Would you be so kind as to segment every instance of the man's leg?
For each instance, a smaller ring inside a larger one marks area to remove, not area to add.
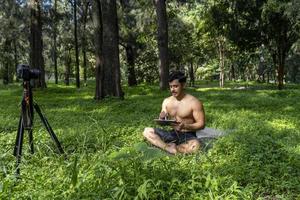
[[[180,144],[177,146],[177,151],[181,153],[193,153],[197,151],[200,147],[200,142],[196,139],[191,139],[193,140],[188,140],[187,142]]]
[[[168,143],[168,144],[163,141],[160,137],[160,136],[156,134],[154,129],[152,128],[145,128],[144,132],[143,133],[144,137],[152,144],[172,154],[176,154],[177,153],[176,144],[174,143]]]

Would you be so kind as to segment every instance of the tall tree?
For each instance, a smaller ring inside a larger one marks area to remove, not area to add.
[[[116,1],[106,0],[101,1],[102,14],[103,36],[102,51],[103,55],[104,83],[104,87],[105,95],[114,96],[123,98],[123,92],[121,86],[120,68],[119,51],[119,38],[118,23],[117,12]]]
[[[156,8],[157,22],[157,40],[159,52],[159,61],[158,66],[159,64],[160,84],[160,89],[165,91],[168,87],[169,66],[168,63],[168,23],[167,19],[166,2],[165,0],[154,0],[155,10]]]
[[[101,1],[97,0],[93,0],[93,5],[95,29],[96,45],[95,44],[96,52],[96,86],[95,99],[101,99],[107,96],[114,96],[123,98],[124,94],[121,87],[120,67],[119,52],[119,40],[118,23],[117,14],[116,1],[105,0]]]
[[[95,95],[94,99],[99,100],[105,97],[104,86],[104,81],[103,83],[104,78],[103,61],[102,49],[103,41],[103,32],[102,17],[102,13],[100,0],[93,0],[92,3],[92,8],[94,28],[95,48],[95,53],[96,61],[95,72],[96,84]]]
[[[40,0],[30,0],[29,2],[29,6],[31,14],[30,38],[30,66],[35,69],[39,69],[41,72],[38,79],[36,80],[34,86],[37,87],[46,88],[45,75],[45,70],[43,52],[42,28],[42,18],[41,13],[42,1]]]
[[[300,29],[299,18],[300,15],[299,6],[300,3],[292,0],[288,1],[288,3],[277,0],[269,0],[264,6],[263,12],[262,14],[263,28],[262,32],[264,35],[265,42],[269,49],[273,57],[273,61],[277,69],[278,90],[283,89],[283,84],[285,72],[285,63],[288,53],[292,46],[299,38],[299,33]]]
[[[126,59],[128,67],[127,68],[127,73],[128,85],[131,86],[137,85],[136,73],[135,70],[135,65],[137,46],[137,31],[135,30],[136,22],[135,18],[131,12],[134,8],[130,4],[134,2],[133,1],[127,0],[122,0],[121,3],[122,8],[124,16],[123,18],[124,22],[123,28],[124,32],[122,36],[124,44],[123,45],[125,49],[126,53]]]
[[[74,34],[75,50],[75,56],[76,66],[75,71],[76,83],[76,87],[79,88],[80,88],[80,76],[79,59],[79,53],[78,36],[78,32],[77,23],[78,25],[77,18],[77,0],[74,0],[73,5],[74,22]]]
[[[57,0],[54,0],[54,4],[52,10],[51,8],[51,13],[52,17],[51,17],[53,21],[52,25],[53,27],[53,50],[52,48],[53,54],[54,68],[55,84],[58,84],[58,73],[57,64],[58,66],[57,59],[58,59],[57,54],[57,40],[58,30],[57,26],[58,20],[57,14],[58,16],[57,4]]]
[[[88,11],[90,4],[91,3],[87,0],[83,0],[82,3],[82,27],[83,25],[82,31],[81,38],[83,62],[83,67],[84,83],[86,86],[87,82],[87,44],[88,46],[87,39],[87,27]]]

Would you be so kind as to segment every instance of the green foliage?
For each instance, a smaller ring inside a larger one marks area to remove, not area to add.
[[[150,145],[143,141],[142,132],[145,127],[155,126],[153,120],[159,112],[161,103],[168,93],[160,91],[158,87],[142,85],[125,89],[125,100],[110,98],[97,102],[93,100],[94,85],[90,83],[88,87],[78,90],[73,87],[49,84],[47,90],[34,90],[34,98],[39,104],[66,151],[66,157],[58,155],[55,147],[36,114],[35,119],[34,135],[35,155],[29,154],[27,133],[25,134],[21,167],[21,179],[16,180],[14,176],[15,159],[12,153],[20,111],[19,103],[23,89],[18,85],[0,86],[0,199],[295,199],[300,198],[300,143],[299,102],[297,98],[300,94],[298,86],[292,85],[282,91],[276,91],[269,85],[250,85],[248,89],[240,90],[234,88],[242,86],[235,83],[226,84],[224,89],[200,83],[201,88],[189,88],[188,92],[199,98],[204,104],[207,120],[207,126],[225,130],[233,130],[227,136],[214,140],[203,141],[203,149],[196,154],[172,156]]]

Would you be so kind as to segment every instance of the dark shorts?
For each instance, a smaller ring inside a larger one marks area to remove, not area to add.
[[[181,144],[193,139],[197,139],[196,132],[181,132],[173,130],[167,131],[162,129],[156,128],[154,128],[155,133],[165,142],[168,143],[172,143],[170,142],[177,144],[175,145]]]

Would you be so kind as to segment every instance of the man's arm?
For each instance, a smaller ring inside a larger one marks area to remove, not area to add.
[[[164,100],[162,104],[162,108],[159,116],[160,119],[164,119],[168,116],[167,109],[167,100],[168,102],[167,98],[165,99]]]

